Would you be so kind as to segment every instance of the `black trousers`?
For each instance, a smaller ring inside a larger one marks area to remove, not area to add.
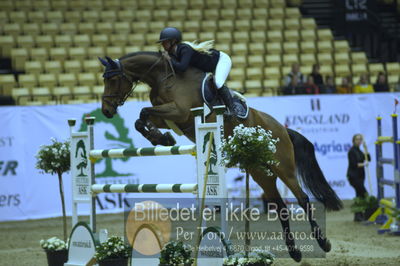
[[[355,176],[353,177],[348,177],[349,182],[351,186],[355,189],[356,193],[356,197],[364,197],[367,192],[366,187],[365,189],[364,183],[365,177]]]

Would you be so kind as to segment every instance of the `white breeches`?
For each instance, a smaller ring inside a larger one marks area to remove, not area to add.
[[[221,51],[220,52],[220,56],[215,70],[214,77],[215,84],[218,89],[222,87],[224,84],[230,72],[232,66],[232,62],[230,56],[225,53]]]

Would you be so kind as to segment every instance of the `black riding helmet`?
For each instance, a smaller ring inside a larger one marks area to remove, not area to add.
[[[177,28],[171,27],[166,27],[161,31],[160,36],[158,43],[160,43],[166,40],[171,40],[175,39],[177,42],[181,42],[182,38],[182,34],[181,33]]]

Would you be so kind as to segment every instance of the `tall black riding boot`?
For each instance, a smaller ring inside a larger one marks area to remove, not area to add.
[[[224,86],[219,89],[218,90],[219,94],[221,97],[225,105],[229,110],[231,115],[237,116],[238,114],[238,110],[233,101],[233,98],[229,89],[229,88],[224,85]]]

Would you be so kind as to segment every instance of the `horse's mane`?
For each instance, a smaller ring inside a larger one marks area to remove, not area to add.
[[[126,59],[136,56],[144,55],[153,56],[158,58],[161,56],[161,52],[147,51],[138,51],[140,52],[135,52],[129,53],[119,58],[120,61]],[[188,71],[199,72],[204,73],[204,72],[195,67],[191,66],[189,66]]]
[[[119,58],[119,60],[127,59],[127,58],[140,55],[149,55],[158,57],[160,56],[160,52],[144,51],[138,51],[140,52],[135,52],[129,53]]]

